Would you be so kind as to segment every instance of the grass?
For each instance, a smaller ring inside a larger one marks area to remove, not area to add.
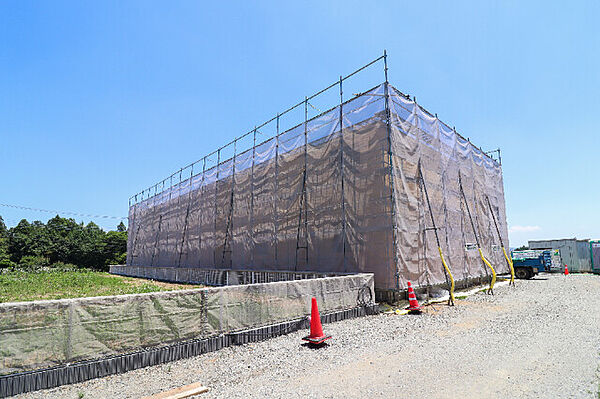
[[[172,284],[142,279],[112,275],[108,273],[89,270],[62,271],[49,269],[41,271],[30,272],[17,270],[0,272],[0,302],[13,302],[84,297],[143,293],[184,289],[199,288],[199,285]]]

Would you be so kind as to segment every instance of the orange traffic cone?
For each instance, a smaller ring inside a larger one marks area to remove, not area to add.
[[[408,282],[408,291],[409,307],[407,308],[410,312],[415,313],[420,313],[421,309],[421,308],[418,302],[413,288],[412,287],[410,282]]]
[[[318,310],[316,298],[313,296],[311,306],[310,329],[310,335],[301,339],[309,342],[309,344],[318,345],[333,337],[327,336],[323,333],[322,325],[320,319],[320,315]]]
[[[564,273],[565,277],[567,275],[569,275],[568,265],[567,267],[566,263],[564,269]]]

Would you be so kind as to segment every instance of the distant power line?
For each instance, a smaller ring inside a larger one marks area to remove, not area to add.
[[[105,215],[101,215],[85,214],[76,212],[51,210],[36,208],[29,207],[17,205],[7,204],[0,203],[0,206],[10,208],[33,211],[49,213],[68,215],[83,217],[96,218],[110,219],[119,220],[125,220],[129,217],[121,217]]]

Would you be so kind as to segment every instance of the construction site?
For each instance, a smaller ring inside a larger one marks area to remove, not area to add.
[[[243,135],[131,198],[129,214],[130,226],[127,266],[114,271],[129,275],[216,285],[245,281],[276,281],[302,275],[345,275],[355,273],[374,273],[377,296],[406,289],[408,280],[418,287],[455,283],[466,285],[472,279],[491,278],[492,273],[509,273],[503,249],[508,242],[502,172],[498,150],[494,159],[415,101],[388,83],[386,57],[382,56]],[[380,68],[382,83],[359,94],[344,97],[344,82],[366,68]],[[339,102],[310,120],[307,116],[313,100],[331,92],[339,92]],[[286,117],[299,108],[306,118],[295,123]],[[274,126],[277,135],[266,139],[260,132]],[[286,120],[292,127],[284,131],[280,120]],[[440,260],[440,251],[448,262],[444,266]]]
[[[600,399],[600,224],[598,175],[600,66],[599,1],[549,2],[239,1],[5,1],[0,10],[0,171],[0,398],[39,399],[327,398],[332,399],[418,398],[435,399]]]
[[[378,313],[376,301],[394,302],[407,298],[407,287],[432,298],[444,290],[450,305],[454,304],[454,289],[485,283],[491,295],[498,275],[512,271],[505,247],[508,243],[500,151],[495,149],[496,160],[388,82],[387,54],[378,58],[272,118],[130,199],[127,265],[111,265],[111,273],[172,282],[201,284],[214,287],[163,293],[8,304],[1,309],[6,318],[17,311],[20,319],[9,322],[14,328],[2,335],[3,348],[11,348],[1,370],[11,378],[2,394],[23,392],[130,370],[287,333],[307,326],[304,316],[311,298],[316,298],[327,322]],[[382,83],[358,93],[343,94],[348,80],[365,70],[378,68]],[[308,111],[318,97],[337,93],[339,101],[310,119]],[[305,117],[298,121],[288,117],[300,109]],[[274,137],[263,137],[269,127],[276,129]]]
[[[563,272],[563,262],[571,262],[573,272],[595,271],[594,262],[598,263],[597,241],[587,242],[590,262],[575,263],[576,238],[571,251],[566,243],[530,242],[531,251],[510,252],[500,149],[482,149],[388,81],[388,61],[386,53],[275,116],[129,199],[127,264],[110,266],[110,274],[174,283],[197,284],[205,287],[173,291],[0,304],[0,344],[4,356],[0,365],[0,397],[42,392],[66,398],[80,389],[110,390],[115,397],[137,397],[176,387],[185,381],[190,395],[209,391],[185,370],[202,368],[204,382],[214,388],[216,397],[248,397],[228,371],[248,362],[261,371],[246,375],[256,397],[271,396],[264,388],[271,375],[252,357],[252,350],[271,352],[285,360],[287,368],[312,373],[304,365],[313,352],[322,361],[336,351],[344,351],[348,335],[360,343],[350,345],[356,356],[365,357],[372,344],[381,359],[371,358],[382,370],[392,366],[387,356],[393,349],[377,343],[402,339],[407,364],[422,371],[422,365],[409,357],[430,328],[439,347],[466,348],[456,333],[441,333],[451,327],[478,335],[480,345],[469,355],[480,357],[464,364],[479,365],[486,354],[512,342],[484,338],[482,321],[499,324],[506,334],[511,327],[498,321],[492,307],[515,309],[511,296],[530,302],[533,295],[548,295],[534,280],[515,282],[515,277],[531,279],[541,272]],[[297,395],[312,397],[317,383],[331,396],[348,383],[354,393],[394,395],[388,389],[379,391],[353,385],[352,375],[361,382],[361,369],[375,382],[382,378],[358,363],[335,361],[329,379],[321,376],[309,384],[298,375]],[[349,81],[368,70],[377,71],[381,80],[357,93],[348,88]],[[103,377],[123,373],[129,381],[126,393]],[[272,384],[278,395],[293,396],[284,377]],[[445,353],[431,352],[432,363],[452,368]],[[291,349],[291,340],[308,328],[309,333],[300,349]],[[564,276],[548,277],[554,293],[568,274],[565,264]],[[162,376],[171,374],[171,362],[178,379],[166,383]],[[593,287],[598,282],[582,276],[582,284]],[[469,385],[466,396],[478,396],[474,385]],[[254,346],[268,338],[273,348]],[[140,384],[146,373],[152,376],[153,383]],[[422,314],[424,325],[415,318],[397,316]],[[320,100],[329,104],[324,111],[314,105]],[[493,382],[504,389],[505,382],[498,377]],[[451,349],[452,359],[466,356]],[[420,395],[440,394],[424,388]],[[546,269],[530,261],[548,262]],[[434,386],[425,378],[422,386]]]

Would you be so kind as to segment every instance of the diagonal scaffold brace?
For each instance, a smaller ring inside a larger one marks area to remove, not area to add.
[[[496,281],[496,273],[494,269],[488,260],[484,256],[481,248],[478,234],[472,217],[466,196],[463,188],[462,181],[462,176],[459,170],[459,187],[462,195],[472,228],[475,238],[478,251],[481,258],[484,264],[490,269],[492,273],[492,277],[487,293],[488,294],[494,295],[493,288]]]
[[[513,263],[511,258],[508,257],[503,241],[502,237],[500,233],[495,214],[491,205],[488,194],[486,196],[486,200],[492,216],[494,222],[495,228],[497,232],[503,253],[509,267],[511,275],[510,283],[508,284],[514,286],[515,284],[514,279],[515,281],[515,276]]]
[[[438,232],[438,228],[436,225],[429,198],[428,193],[422,171],[421,166],[421,161],[419,158],[418,164],[418,168],[420,185],[424,193],[433,227],[425,230],[433,230],[434,232],[439,253],[447,283],[449,292],[449,296],[448,305],[453,307],[455,304],[454,296],[455,282],[452,273],[444,258],[439,238]]]

